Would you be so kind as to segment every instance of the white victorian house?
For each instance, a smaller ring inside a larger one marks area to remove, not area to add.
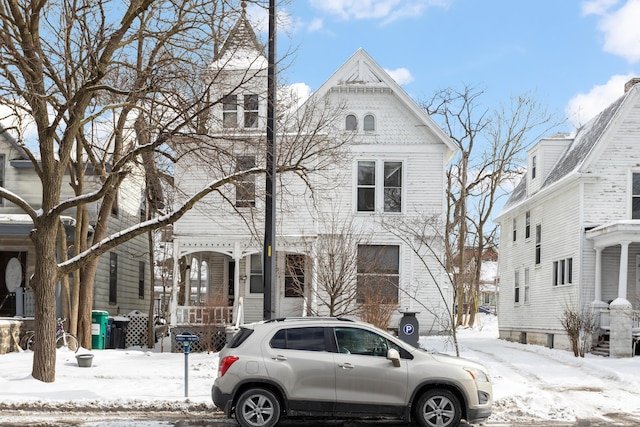
[[[574,136],[558,135],[542,140],[529,151],[527,173],[510,197],[498,219],[501,230],[499,254],[500,298],[499,302],[500,338],[561,348],[570,348],[568,338],[560,322],[566,309],[581,311],[593,310],[598,326],[593,340],[610,342],[612,356],[628,356],[635,352],[640,328],[638,312],[640,308],[640,83],[640,79],[633,79],[625,85],[625,94],[580,129]]]
[[[437,286],[445,282],[445,272],[433,258],[425,263],[434,267],[429,272],[415,255],[383,222],[400,218],[435,217],[444,225],[445,199],[445,168],[457,149],[437,125],[362,48],[350,57],[303,105],[289,111],[291,119],[279,118],[277,134],[278,165],[295,158],[308,166],[308,174],[282,173],[276,179],[276,280],[273,293],[275,317],[330,313],[320,278],[326,272],[318,259],[328,255],[327,238],[357,230],[364,238],[347,249],[358,255],[358,268],[347,281],[358,282],[358,293],[363,283],[385,282],[388,286],[381,292],[394,308],[390,328],[398,327],[401,308],[416,311],[424,333],[441,328],[433,313],[440,313],[443,301]],[[174,267],[183,273],[174,275],[175,287],[187,290],[175,300],[173,324],[215,321],[242,323],[263,320],[262,252],[264,228],[264,175],[248,175],[204,199],[174,225],[173,242]],[[175,169],[175,184],[179,193],[191,194],[213,178],[265,164],[267,59],[244,12],[211,66],[207,98],[214,104],[206,118],[207,136],[198,141],[198,150],[176,147],[182,156]],[[178,287],[181,277],[191,283]],[[348,303],[355,304],[361,299],[359,294]]]

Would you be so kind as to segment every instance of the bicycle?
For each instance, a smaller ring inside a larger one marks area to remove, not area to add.
[[[80,346],[77,337],[74,335],[65,331],[63,325],[66,319],[62,318],[57,320],[56,339],[56,348],[59,349],[63,347],[67,348],[73,352],[77,352]],[[20,340],[20,346],[28,350],[35,350],[36,343],[35,338],[35,331],[30,330],[26,332],[24,337]]]

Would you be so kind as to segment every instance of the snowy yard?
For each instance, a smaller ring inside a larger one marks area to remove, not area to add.
[[[573,423],[584,420],[610,420],[612,425],[640,425],[640,358],[616,359],[588,355],[582,359],[574,358],[572,353],[536,346],[505,342],[497,339],[497,324],[493,316],[482,316],[483,326],[481,330],[460,330],[459,335],[462,356],[485,363],[491,375],[494,389],[494,412],[487,425],[509,425],[516,422],[545,424],[544,422],[561,421]],[[184,355],[134,348],[124,350],[95,350],[91,368],[79,368],[73,353],[60,350],[57,358],[56,381],[50,384],[42,383],[31,377],[32,352],[28,351],[0,355],[0,424],[7,421],[6,410],[36,407],[60,411],[67,409],[120,410],[128,408],[150,411],[171,409],[180,412],[201,412],[214,411],[210,394],[211,385],[217,373],[218,357],[216,353],[193,353],[189,355],[189,397],[185,398],[184,375]],[[452,353],[452,348],[442,337],[421,338],[421,345],[427,349]]]

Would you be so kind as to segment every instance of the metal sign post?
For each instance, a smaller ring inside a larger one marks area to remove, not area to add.
[[[185,358],[185,363],[184,367],[185,371],[185,397],[188,397],[188,358],[190,351],[190,347],[191,343],[199,341],[199,337],[196,335],[188,331],[186,331],[181,334],[175,335],[175,340],[183,345],[183,347]]]

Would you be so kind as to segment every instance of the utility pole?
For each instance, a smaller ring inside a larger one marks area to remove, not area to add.
[[[267,116],[266,151],[266,177],[265,232],[263,252],[264,307],[263,312],[263,320],[273,319],[274,313],[273,304],[275,284],[276,262],[275,246],[276,242],[276,220],[275,185],[276,165],[275,156],[276,136],[275,106],[276,102],[276,57],[275,53],[276,47],[276,9],[275,0],[269,0],[268,61]]]

